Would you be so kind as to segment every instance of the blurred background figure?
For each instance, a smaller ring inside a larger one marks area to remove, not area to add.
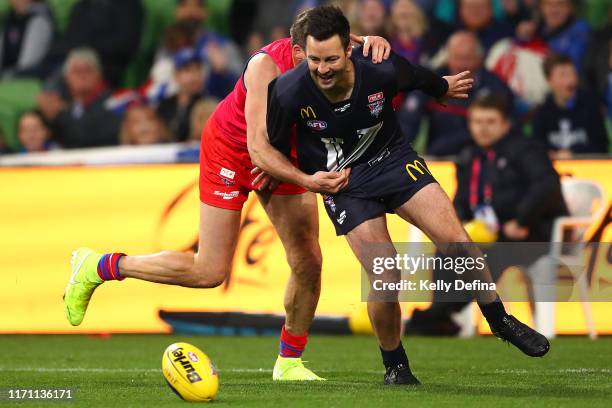
[[[204,58],[210,62],[213,74],[224,75],[230,73],[236,75],[240,75],[242,71],[243,62],[239,48],[228,38],[209,30],[203,29],[208,15],[208,11],[205,0],[178,0],[176,8],[176,21],[178,21],[193,25],[199,29],[196,35],[196,43],[192,45]]]
[[[40,63],[47,53],[53,36],[53,23],[49,9],[43,1],[29,0],[10,0],[11,8],[2,25],[3,29],[0,39],[0,73],[4,76],[12,74],[19,74],[23,71],[30,69]]]
[[[562,195],[560,180],[545,149],[537,141],[524,138],[513,129],[505,99],[491,94],[477,99],[469,108],[469,128],[474,144],[464,149],[458,157],[456,163],[456,176],[457,188],[453,203],[459,217],[463,223],[479,221],[497,237],[497,242],[548,242],[551,238],[553,222],[557,217],[567,215],[567,209]],[[426,310],[415,309],[406,329],[407,333],[430,335],[457,335],[460,329],[450,316],[462,310],[473,299],[458,292],[435,291],[432,305]],[[504,270],[511,265],[529,266],[546,253],[547,248],[534,246],[533,250],[516,252],[509,256],[508,249],[502,245],[487,248],[487,257],[494,280],[498,280]],[[432,280],[443,279],[448,282],[457,278],[454,272],[434,269]],[[478,237],[471,237],[476,242],[481,242]]]
[[[539,5],[540,20],[528,20],[520,23],[516,28],[517,37],[523,41],[542,40],[552,52],[568,55],[580,70],[583,57],[588,45],[590,29],[588,23],[583,19],[578,17],[576,8],[577,0],[540,0]]]
[[[400,124],[406,135],[410,138],[416,138],[423,119],[428,119],[427,144],[426,153],[435,156],[444,156],[458,154],[471,140],[466,121],[467,108],[472,101],[480,96],[488,94],[496,94],[506,99],[509,106],[513,106],[514,96],[508,86],[496,76],[483,67],[484,51],[480,45],[475,34],[468,31],[459,31],[451,36],[448,42],[448,64],[438,72],[442,75],[454,75],[463,71],[469,70],[474,78],[474,85],[467,100],[450,100],[446,105],[442,105],[426,97],[423,93],[417,92],[410,93],[399,114]]]
[[[551,50],[556,53],[568,55],[572,60],[577,68],[580,69],[582,65],[582,60],[588,44],[590,29],[587,22],[583,19],[578,17],[576,13],[576,0],[540,0],[540,12],[542,17],[542,21],[539,29],[539,33],[546,42]]]
[[[201,55],[191,48],[187,48],[178,52],[174,58],[174,73],[177,86],[177,90],[176,94],[161,101],[157,109],[157,113],[175,140],[182,141],[186,141],[191,134],[190,127],[191,112],[195,104],[203,97],[207,76],[204,67]]]
[[[428,65],[431,59],[447,41],[453,30],[452,26],[432,18],[428,20],[428,16],[419,6],[416,0],[394,0],[391,4],[389,38],[393,51],[414,63]]]
[[[150,79],[146,86],[145,92],[152,103],[157,105],[161,100],[174,96],[178,90],[174,69],[175,65],[175,56],[181,50],[189,48],[198,54],[200,59],[205,66],[209,80],[206,84],[206,92],[220,99],[224,98],[233,88],[235,82],[241,74],[244,62],[239,48],[228,38],[203,29],[208,13],[204,0],[178,0],[175,10],[176,21],[164,31],[162,45],[158,51],[153,65],[150,72]]]
[[[120,143],[123,145],[148,145],[169,142],[171,139],[170,135],[157,115],[154,109],[145,105],[140,105],[136,104],[128,108],[123,119],[120,130]]]
[[[37,111],[30,111],[22,114],[19,119],[18,124],[18,138],[22,147],[21,152],[23,153],[42,152],[57,148],[57,144],[52,141],[52,134],[49,126],[41,112]]]
[[[489,94],[476,100],[469,108],[469,129],[474,145],[464,149],[458,157],[456,164],[458,189],[454,199],[454,204],[460,218],[464,222],[471,221],[483,212],[483,208],[489,206],[497,221],[496,225],[489,226],[499,235],[498,241],[524,241],[545,242],[550,241],[553,221],[557,217],[568,214],[561,193],[559,177],[554,169],[545,149],[538,141],[525,138],[512,127],[506,100],[495,94]]]
[[[391,7],[390,21],[391,25],[389,38],[393,51],[414,63],[419,63],[424,50],[424,37],[428,30],[428,22],[426,16],[421,10],[414,0],[394,0]]]
[[[195,25],[187,21],[177,21],[166,29],[162,37],[161,47],[158,49],[156,57],[150,72],[149,83],[146,91],[150,98],[154,103],[158,103],[160,99],[176,94],[177,90],[177,85],[174,79],[174,55],[182,49],[190,48],[194,46],[196,41],[199,28]]]
[[[463,147],[471,143],[466,124],[467,107],[474,98],[487,93],[499,93],[509,100],[514,126],[531,125],[537,108],[542,113],[550,88],[542,66],[549,52],[568,54],[577,69],[582,87],[592,100],[589,106],[601,108],[608,126],[612,119],[612,0],[230,0],[5,0],[5,8],[0,1],[1,38],[0,51],[0,100],[7,109],[0,109],[0,123],[8,149],[20,150],[15,124],[21,113],[39,108],[53,128],[56,139],[69,147],[112,145],[119,143],[118,136],[111,137],[105,128],[118,129],[121,117],[129,105],[145,103],[152,107],[177,141],[186,141],[199,136],[200,129],[192,124],[193,108],[202,98],[223,99],[233,88],[248,58],[265,44],[288,35],[288,29],[296,13],[321,4],[333,3],[341,7],[351,22],[353,34],[382,35],[391,42],[394,53],[447,75],[466,69],[474,72],[476,83],[469,100],[464,103],[453,101],[444,106],[416,92],[396,101],[401,125],[420,151],[438,157],[458,154]],[[101,86],[87,90],[88,97],[79,97],[73,110],[74,81],[69,86],[64,68],[69,52],[88,47],[98,55]],[[93,132],[67,131],[67,117],[91,117],[90,109],[98,103],[103,109],[93,110],[103,115],[114,114]],[[202,68],[175,71],[176,56],[191,48]],[[598,146],[588,152],[604,152],[611,145],[590,131],[589,140]],[[570,149],[562,149],[557,157],[569,157]]]
[[[600,30],[593,32],[585,56],[582,79],[584,84],[589,90],[603,99],[607,109],[606,113],[608,120],[612,120],[612,22],[612,8],[608,11],[607,24]]]
[[[381,0],[360,0],[357,10],[357,19],[355,25],[351,27],[353,33],[360,35],[369,35],[386,36],[386,8],[385,3]]]
[[[202,131],[209,118],[217,107],[219,100],[211,97],[198,101],[194,106],[191,113],[190,122],[190,132],[189,141],[200,141]]]
[[[513,28],[508,23],[494,19],[493,9],[491,0],[458,0],[458,9],[459,20],[457,25],[459,29],[464,29],[473,32],[478,38],[481,45],[486,53],[496,42],[504,38],[513,36]]]
[[[84,48],[79,48],[70,52],[63,68],[64,79],[67,86],[67,92],[63,95],[56,91],[47,91],[40,94],[38,98],[38,107],[46,119],[50,122],[58,141],[66,148],[72,148],[116,145],[118,141],[118,134],[120,119],[117,115],[107,109],[105,103],[111,94],[102,76],[102,69],[97,54],[92,49]]]
[[[122,73],[138,49],[144,16],[143,8],[140,0],[80,0],[75,4],[70,13],[67,27],[64,33],[53,42],[47,56],[41,64],[30,73],[44,79],[51,77],[51,82],[58,77],[58,68],[62,66],[68,54],[75,48],[87,47],[93,49],[100,58],[103,77],[112,89],[120,86]]]
[[[608,137],[602,113],[602,108],[597,97],[583,90],[578,88],[578,73],[573,61],[569,56],[552,54],[545,60],[543,68],[550,87],[551,92],[544,103],[537,112],[533,120],[533,136],[545,144],[553,158],[570,158],[576,153],[608,153]]]
[[[503,20],[512,26],[515,31],[517,27],[521,22],[532,18],[533,11],[530,7],[531,3],[535,3],[535,0],[528,1],[522,0],[498,0],[503,16]]]
[[[439,52],[441,47],[445,45],[449,37],[454,31],[453,26],[431,17],[421,8],[416,0],[392,0],[390,11],[388,29],[388,38],[395,52],[412,62],[424,65],[432,65],[431,59]]]

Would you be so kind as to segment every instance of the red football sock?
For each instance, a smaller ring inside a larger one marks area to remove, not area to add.
[[[122,281],[126,277],[122,277],[119,272],[119,261],[121,257],[127,255],[123,253],[110,253],[104,255],[100,260],[98,264],[97,270],[98,274],[103,281],[114,280]]]
[[[300,358],[304,350],[307,343],[308,337],[308,333],[306,332],[302,335],[295,335],[291,334],[286,330],[284,324],[281,331],[280,342],[280,348],[279,355],[283,357]]]

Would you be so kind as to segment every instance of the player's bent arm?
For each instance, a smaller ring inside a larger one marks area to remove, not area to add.
[[[261,53],[252,58],[245,72],[244,81],[247,91],[245,103],[245,117],[247,125],[247,146],[253,164],[268,174],[282,181],[289,182],[295,184],[304,185],[307,175],[292,165],[288,158],[270,144],[267,133],[266,126],[267,101],[268,97],[268,87],[271,81],[280,75],[280,70],[269,55]]]
[[[262,135],[260,130],[263,125],[265,130],[268,92],[268,86],[271,81],[280,75],[280,70],[271,57],[265,53],[260,53],[252,58],[249,62],[244,74],[243,81],[247,90],[244,109],[247,128],[247,146],[253,162],[256,166],[259,153],[256,148],[260,143],[259,137],[263,137],[267,140],[267,135]]]
[[[318,172],[313,175],[306,174],[292,164],[288,158],[290,150],[289,138],[294,122],[291,114],[281,102],[274,86],[275,80],[267,86],[267,91],[258,90],[258,95],[268,95],[267,101],[264,97],[264,108],[266,112],[264,121],[255,121],[256,125],[249,128],[252,133],[249,139],[248,147],[252,162],[266,173],[279,180],[299,185],[311,191],[319,193],[334,194],[347,185],[350,171],[345,169],[341,172]],[[261,108],[260,104],[256,104],[255,108]],[[270,130],[272,136],[268,135]]]

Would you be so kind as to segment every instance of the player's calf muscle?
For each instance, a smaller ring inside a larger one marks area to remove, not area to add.
[[[227,275],[229,266],[219,265],[218,267],[208,266],[203,262],[197,262],[197,255],[174,251],[165,251],[155,254],[139,256],[127,256],[122,258],[119,265],[120,273],[124,276],[148,281],[158,283],[200,288],[209,288],[218,286],[223,283]]]

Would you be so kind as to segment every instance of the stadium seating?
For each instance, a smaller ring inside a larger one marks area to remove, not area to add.
[[[538,302],[538,298],[547,300],[551,299],[546,291],[555,290],[555,282],[557,278],[558,270],[561,265],[581,265],[586,233],[593,223],[602,217],[605,211],[605,195],[601,186],[595,181],[570,179],[562,179],[562,187],[564,198],[568,206],[569,216],[557,218],[553,226],[552,237],[552,245],[548,256],[543,259],[540,265],[535,265],[530,273],[532,280],[538,284],[534,285],[535,315],[536,329],[548,337],[555,337],[555,303],[550,301]],[[579,298],[582,305],[587,332],[591,339],[595,339],[597,335],[590,304],[588,297],[588,283],[585,271],[575,267],[568,267],[577,286]],[[567,242],[564,235],[568,231],[574,232],[571,243],[577,244],[573,249],[577,255],[562,253],[562,246],[558,243]]]

